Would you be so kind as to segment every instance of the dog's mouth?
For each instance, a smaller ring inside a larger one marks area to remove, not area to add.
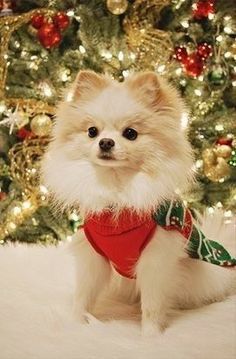
[[[107,153],[100,153],[102,154],[98,155],[98,158],[106,161],[115,160],[117,159],[112,155]]]

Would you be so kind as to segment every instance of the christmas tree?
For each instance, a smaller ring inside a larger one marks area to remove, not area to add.
[[[178,88],[186,102],[190,114],[182,117],[183,128],[189,125],[189,139],[195,151],[195,168],[198,180],[191,193],[183,194],[186,203],[199,210],[214,211],[214,207],[223,207],[226,221],[231,221],[236,205],[236,191],[234,187],[236,175],[236,111],[236,8],[234,0],[79,0],[42,0],[20,1],[0,0],[0,225],[0,244],[9,241],[20,241],[53,243],[65,238],[69,239],[82,220],[76,210],[58,214],[51,207],[47,188],[40,183],[39,176],[40,160],[48,144],[57,102],[62,98],[63,89],[71,83],[79,70],[88,68],[101,73],[107,72],[120,81],[135,71],[151,70],[165,77]]]

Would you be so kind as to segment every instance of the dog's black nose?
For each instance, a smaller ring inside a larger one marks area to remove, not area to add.
[[[99,145],[102,150],[107,152],[111,150],[112,147],[114,147],[115,143],[112,139],[108,138],[104,138],[100,140]]]

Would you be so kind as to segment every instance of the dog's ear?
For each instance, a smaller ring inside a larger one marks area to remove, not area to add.
[[[103,89],[108,85],[108,81],[106,77],[89,70],[83,70],[78,73],[77,78],[76,76],[74,91],[75,89],[74,96],[75,98],[79,98],[82,94],[90,93],[90,94],[95,91],[99,91]]]
[[[166,106],[169,101],[170,92],[172,95],[172,88],[161,78],[154,72],[144,72],[142,73],[138,73],[131,76],[125,82],[129,89],[133,91],[137,94],[138,98],[145,104],[155,110],[155,108],[158,109],[165,104]]]

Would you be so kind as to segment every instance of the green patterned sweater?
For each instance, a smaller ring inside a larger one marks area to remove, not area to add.
[[[222,245],[217,242],[213,240],[207,239],[200,229],[195,225],[192,215],[189,209],[185,208],[182,202],[178,201],[169,201],[159,207],[157,212],[154,213],[153,217],[156,222],[162,227],[166,230],[177,230],[186,238],[186,242],[185,247],[186,251],[190,257],[198,259],[214,264],[224,267],[232,267],[236,266],[236,258],[230,255],[226,249]]]

